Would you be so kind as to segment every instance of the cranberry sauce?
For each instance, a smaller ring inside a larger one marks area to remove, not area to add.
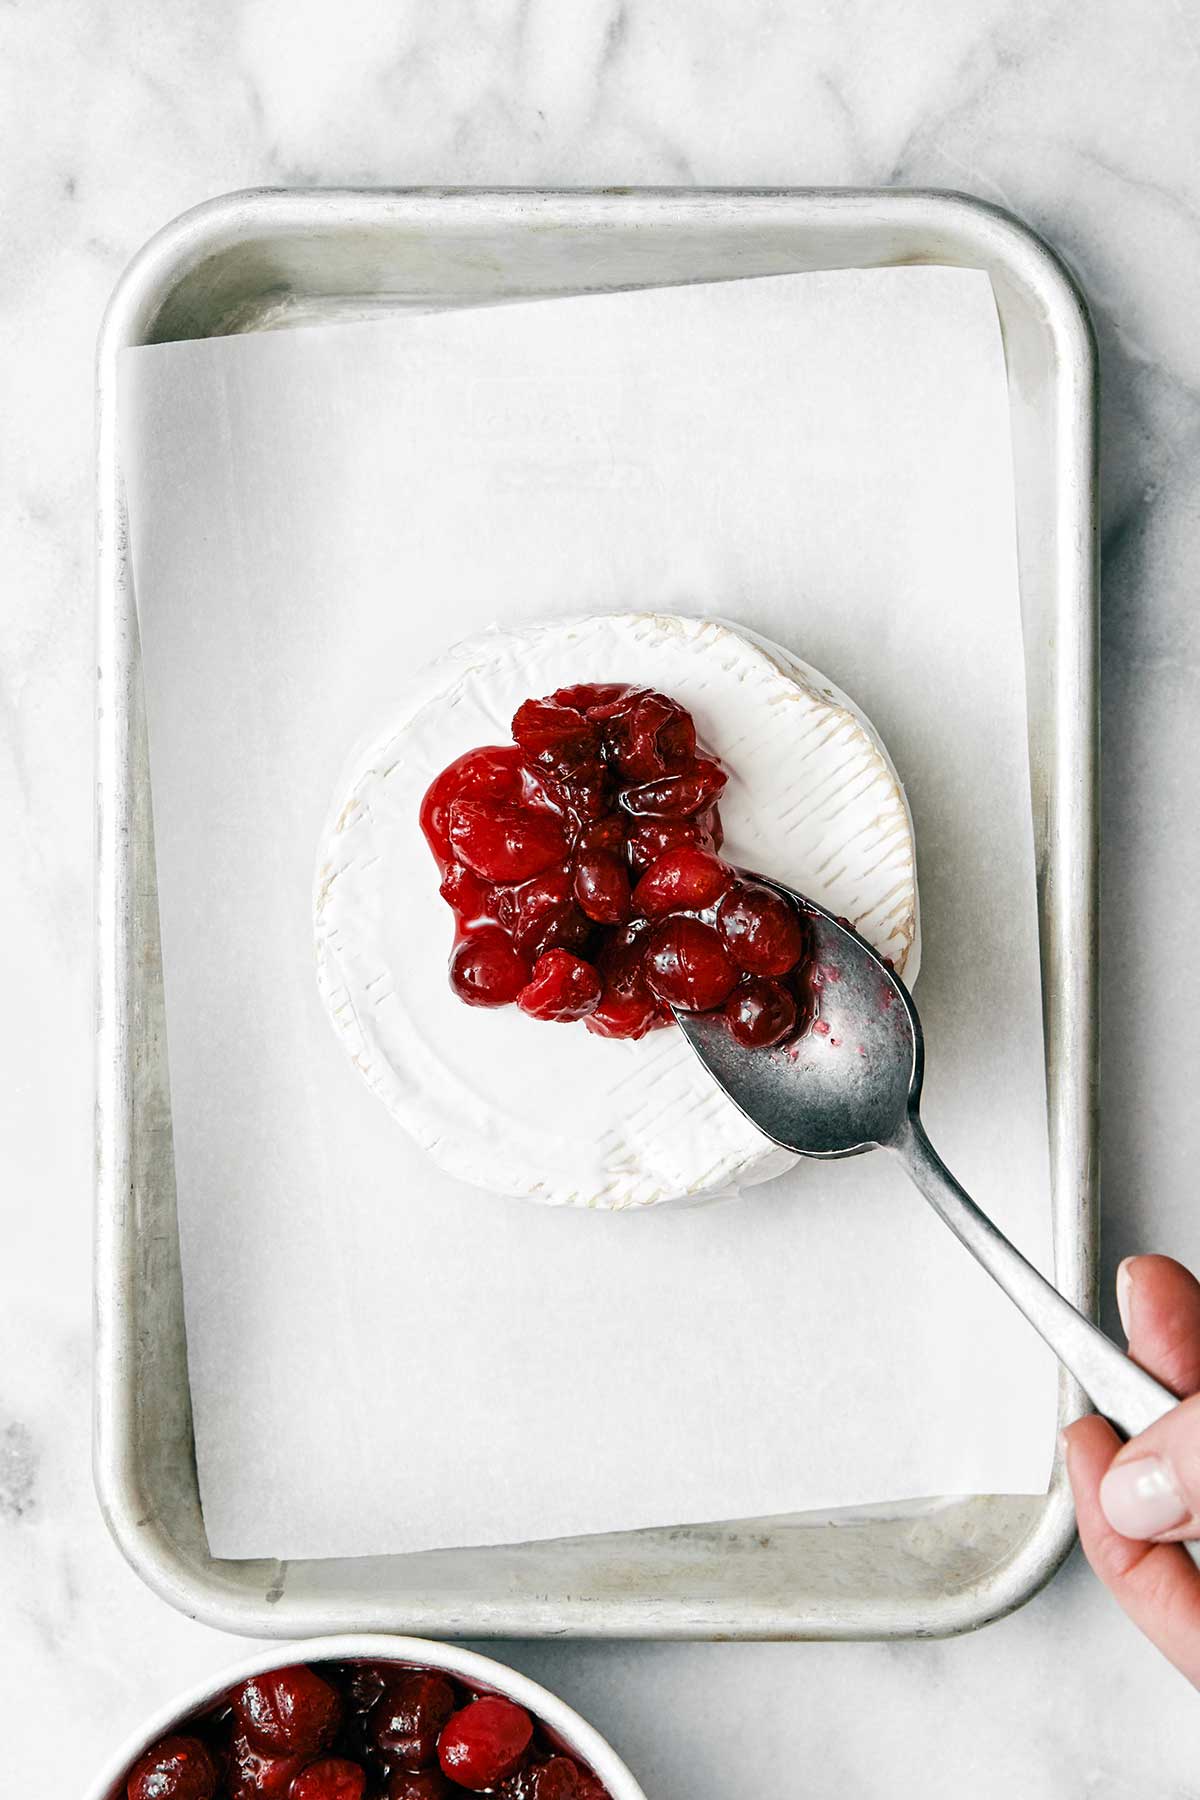
[[[242,1682],[216,1706],[181,1725],[149,1749],[130,1770],[121,1800],[451,1800],[465,1791],[485,1792],[503,1800],[608,1800],[598,1780],[522,1707],[502,1696],[470,1687],[440,1671],[386,1663],[349,1663],[277,1669]]]
[[[440,891],[455,916],[450,986],[468,1005],[516,1005],[534,1019],[582,1022],[598,1036],[635,1039],[672,1022],[671,1005],[690,1011],[722,1011],[733,1036],[750,1047],[782,1045],[808,1026],[812,1015],[808,936],[802,916],[771,888],[744,878],[722,860],[719,798],[728,777],[717,759],[699,748],[693,719],[683,707],[656,691],[614,684],[580,684],[522,704],[512,722],[513,745],[479,748],[458,758],[432,783],[421,805],[421,824],[442,876]]]

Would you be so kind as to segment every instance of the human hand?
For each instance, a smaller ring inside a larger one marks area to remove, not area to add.
[[[1065,1431],[1067,1471],[1074,1494],[1081,1542],[1090,1564],[1133,1621],[1194,1685],[1200,1688],[1200,1572],[1179,1541],[1200,1537],[1200,1284],[1183,1266],[1163,1256],[1144,1255],[1125,1259],[1117,1273],[1117,1299],[1132,1358],[1184,1400],[1182,1404],[1125,1445],[1106,1420],[1094,1415],[1078,1420]]]

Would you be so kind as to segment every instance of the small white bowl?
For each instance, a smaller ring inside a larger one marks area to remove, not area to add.
[[[134,1763],[152,1744],[209,1705],[235,1684],[264,1671],[296,1664],[358,1660],[412,1664],[437,1669],[479,1688],[496,1691],[523,1706],[559,1739],[564,1748],[592,1770],[613,1800],[647,1800],[643,1790],[621,1759],[595,1729],[561,1699],[522,1674],[487,1657],[446,1643],[381,1634],[354,1633],[301,1640],[295,1644],[262,1649],[196,1684],[158,1710],[129,1737],[85,1793],[82,1800],[124,1800],[124,1784]]]

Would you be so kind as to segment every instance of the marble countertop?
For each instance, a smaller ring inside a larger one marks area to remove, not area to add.
[[[124,263],[157,226],[204,197],[251,184],[869,184],[951,186],[1004,204],[1056,243],[1077,271],[1094,310],[1103,370],[1105,1106],[1105,1278],[1131,1248],[1168,1250],[1200,1267],[1200,1048],[1185,1019],[1157,1016],[1137,1003],[1152,935],[1185,972],[1200,930],[1200,826],[1192,744],[1200,709],[1200,334],[1200,10],[1193,0],[1074,7],[1026,0],[916,0],[890,7],[808,0],[575,0],[344,0],[339,7],[252,0],[214,6],[18,1],[0,9],[0,450],[4,633],[0,659],[0,811],[10,849],[0,868],[4,1010],[0,1024],[0,1566],[4,1792],[75,1794],[113,1743],[177,1687],[238,1654],[237,1643],[171,1613],[128,1572],[99,1520],[89,1472],[92,619],[92,355],[100,311]],[[1052,1800],[1065,1796],[1194,1795],[1200,1700],[1127,1626],[1076,1555],[1049,1588],[1014,1617],[966,1640],[892,1645],[503,1644],[492,1649],[562,1692],[621,1747],[651,1795],[723,1800],[738,1794]]]

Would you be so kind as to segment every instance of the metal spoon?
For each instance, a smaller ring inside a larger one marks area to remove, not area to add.
[[[717,1015],[675,1011],[675,1017],[700,1060],[734,1103],[770,1140],[802,1156],[833,1160],[881,1147],[894,1153],[931,1206],[1012,1300],[1084,1388],[1097,1408],[1127,1437],[1136,1435],[1177,1404],[1177,1398],[1134,1363],[1027,1261],[971,1199],[938,1158],[918,1117],[923,1078],[923,1033],[912,999],[892,969],[854,930],[784,884],[756,875],[808,915],[814,940],[814,966],[824,973],[817,1030],[774,1052],[739,1046]]]

